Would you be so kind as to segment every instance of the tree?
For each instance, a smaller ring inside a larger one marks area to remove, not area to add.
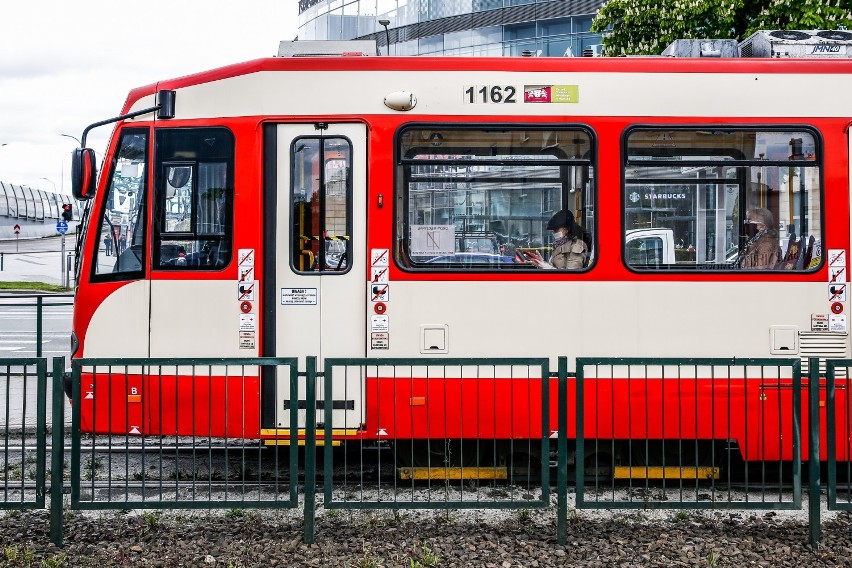
[[[830,30],[842,27],[852,28],[852,11],[849,7],[849,0],[608,0],[598,12],[592,24],[591,31],[604,34],[604,55],[659,55],[666,46],[676,39],[703,38],[734,39],[740,42],[758,29],[819,29]]]

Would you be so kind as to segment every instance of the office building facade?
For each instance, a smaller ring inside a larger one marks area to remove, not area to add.
[[[302,40],[332,40],[373,39],[378,43],[380,53],[401,56],[426,55],[451,56],[579,56],[597,51],[601,42],[601,35],[590,32],[592,19],[604,0],[300,0],[298,38]]]

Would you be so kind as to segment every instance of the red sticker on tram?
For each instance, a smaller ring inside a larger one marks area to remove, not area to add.
[[[386,304],[382,302],[377,302],[374,306],[374,310],[376,314],[383,314],[386,312],[387,308]]]
[[[240,305],[240,308],[243,313],[248,313],[252,310],[252,306],[251,302],[247,301],[243,301]]]
[[[840,302],[833,302],[831,306],[831,311],[835,314],[840,314],[843,312],[844,308],[842,303]]]

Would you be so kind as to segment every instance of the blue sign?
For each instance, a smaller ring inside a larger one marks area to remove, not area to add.
[[[56,229],[58,233],[63,235],[67,233],[68,229],[68,225],[67,222],[63,221],[58,221],[56,225]]]

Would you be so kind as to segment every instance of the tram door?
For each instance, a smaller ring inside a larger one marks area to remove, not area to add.
[[[319,124],[278,125],[276,141],[277,152],[276,281],[275,334],[276,356],[283,357],[317,356],[317,369],[321,371],[326,357],[364,357],[366,347],[366,248],[366,127],[362,124]],[[322,381],[317,383],[317,398],[330,400],[333,408],[333,427],[337,429],[358,427],[362,420],[363,385],[359,377],[353,376],[343,380],[335,380],[331,397],[325,397]],[[300,391],[299,401],[290,401],[288,383],[279,376],[276,419],[279,428],[286,428],[290,420],[289,409],[299,408],[299,427],[305,427],[305,395]],[[317,421],[324,422],[323,407],[317,404]]]

